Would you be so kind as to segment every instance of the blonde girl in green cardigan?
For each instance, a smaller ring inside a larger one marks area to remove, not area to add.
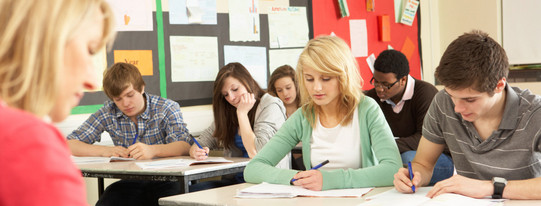
[[[298,185],[311,190],[320,190],[384,186],[391,186],[393,182],[393,176],[401,166],[401,159],[391,131],[380,108],[373,99],[364,97],[361,90],[362,80],[358,71],[358,66],[347,44],[340,37],[328,36],[322,36],[309,41],[300,56],[297,67],[297,73],[303,106],[289,117],[276,134],[252,160],[247,166],[244,172],[245,180],[251,183],[269,182],[269,183]],[[330,163],[317,170],[298,171],[289,169],[282,169],[274,167],[298,142],[302,142],[303,162],[306,168],[310,168],[328,159]]]

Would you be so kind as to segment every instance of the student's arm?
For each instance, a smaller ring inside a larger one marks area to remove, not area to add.
[[[248,164],[244,171],[244,177],[247,182],[252,183],[259,183],[264,182],[289,185],[291,178],[299,171],[288,169],[284,169],[275,167],[301,140],[303,133],[303,128],[302,123],[303,119],[301,110],[298,110],[286,121],[278,131]],[[311,131],[308,128],[305,132]],[[305,121],[306,124],[309,124]]]
[[[482,198],[493,195],[494,187],[491,180],[481,180],[469,178],[459,175],[453,175],[451,178],[438,182],[427,195],[430,198],[437,196],[444,193],[454,193],[476,198]],[[503,198],[508,199],[541,199],[541,189],[539,186],[541,183],[541,177],[535,178],[524,180],[512,180],[508,182],[503,192]]]
[[[282,126],[286,120],[285,108],[281,102],[276,98],[266,94],[266,99],[264,104],[260,103],[257,109],[256,115],[253,126],[254,130],[255,138],[254,143],[256,151],[260,151]],[[269,98],[273,98],[272,102]]]
[[[105,130],[109,113],[107,104],[106,104],[96,112],[89,117],[85,122],[75,130],[67,136],[68,141],[67,142],[70,149],[73,155],[78,156],[95,156],[112,157],[110,156],[128,157],[128,152],[126,148],[119,146],[109,146],[93,145],[94,142],[101,140],[101,135]]]
[[[254,132],[251,127],[250,120],[249,122],[248,114],[253,107],[256,101],[253,93],[247,93],[242,96],[240,101],[237,107],[237,112],[236,110],[239,126],[239,134],[242,138],[243,144],[247,152],[249,157],[252,158],[257,154],[257,151],[254,143],[256,136]]]
[[[200,136],[196,138],[197,140],[203,148],[204,149],[200,149],[196,144],[192,144],[192,145],[189,152],[190,157],[191,157],[197,160],[203,160],[207,158],[210,151],[210,149],[215,149],[219,146],[218,145],[217,139],[213,136],[215,129],[215,123],[213,122],[208,128],[201,132]]]
[[[426,139],[427,138],[422,137],[416,154],[412,162],[412,168],[414,175],[413,181],[411,181],[409,177],[409,173],[407,168],[400,168],[398,172],[394,175],[394,185],[397,191],[405,193],[411,193],[413,192],[411,188],[412,184],[416,186],[416,187],[428,185],[432,176],[432,172],[436,162],[438,158],[444,150],[445,145],[433,143]]]
[[[113,156],[122,157],[128,157],[129,153],[127,149],[121,146],[110,146],[94,145],[83,142],[79,140],[73,139],[69,140],[67,140],[68,145],[73,155],[78,156],[96,156],[109,157]]]
[[[190,144],[184,141],[178,141],[170,143],[166,144],[149,145],[139,142],[135,144],[128,147],[129,156],[139,160],[142,159],[150,159],[158,157],[165,157],[178,156],[187,155],[190,148]]]

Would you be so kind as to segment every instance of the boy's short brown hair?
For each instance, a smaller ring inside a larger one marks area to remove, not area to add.
[[[475,29],[474,31],[461,35],[448,46],[441,59],[439,66],[436,68],[435,75],[439,82],[450,89],[463,89],[471,87],[473,89],[480,92],[486,92],[492,97],[499,80],[508,75],[509,69],[509,65],[505,50],[493,39],[486,33]]]
[[[119,96],[125,89],[132,85],[135,90],[142,92],[143,86],[145,86],[145,82],[143,80],[140,72],[138,68],[131,64],[119,62],[120,63],[116,63],[104,72],[103,84],[103,88],[105,93],[111,100],[115,97]]]

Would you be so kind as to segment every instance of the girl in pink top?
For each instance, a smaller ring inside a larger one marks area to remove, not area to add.
[[[71,109],[79,103],[85,89],[96,89],[96,76],[92,56],[113,39],[114,32],[111,8],[102,0],[2,0],[0,6],[0,78],[0,205],[6,206],[17,205],[87,205],[84,183],[80,172],[71,161],[69,149],[63,136],[51,123],[63,121],[70,113]]]

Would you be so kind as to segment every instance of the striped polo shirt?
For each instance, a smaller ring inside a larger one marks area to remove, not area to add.
[[[499,128],[483,141],[472,123],[464,120],[459,113],[454,113],[454,105],[449,95],[443,89],[436,94],[424,120],[423,131],[423,136],[430,141],[437,144],[446,144],[449,148],[458,174],[471,178],[483,180],[488,180],[496,176],[511,180],[528,179],[541,176],[541,155],[540,151],[541,145],[540,141],[541,133],[541,97],[533,94],[528,90],[523,90],[514,87],[506,86],[507,93],[504,112]]]

